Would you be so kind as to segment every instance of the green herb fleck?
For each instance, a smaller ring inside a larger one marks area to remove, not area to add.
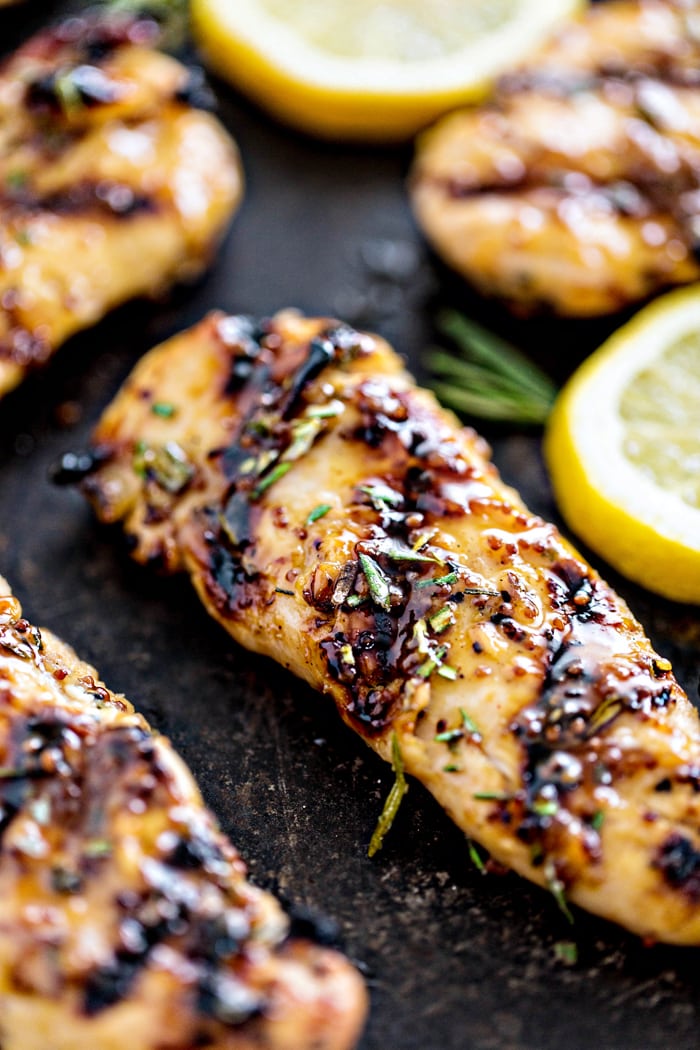
[[[64,113],[68,115],[83,108],[83,99],[79,87],[74,78],[75,70],[69,69],[55,76],[53,86],[56,97]]]
[[[463,736],[463,728],[455,728],[453,729],[444,731],[435,735],[434,741],[440,743],[446,743],[450,744],[462,738]]]
[[[392,732],[392,766],[395,776],[395,781],[389,793],[371,839],[367,856],[372,857],[382,848],[384,839],[391,827],[398,811],[402,800],[408,789],[408,785],[405,779],[403,761],[396,732]]]
[[[454,764],[448,764],[443,767],[443,771],[448,773],[457,772],[461,772],[461,768]]]
[[[324,419],[335,418],[343,413],[345,407],[341,401],[334,399],[326,405],[310,405],[306,408],[305,415],[311,418]]]
[[[454,681],[458,679],[459,673],[457,669],[449,665],[443,664],[438,667],[437,671],[438,675],[446,679]]]
[[[275,593],[290,596],[294,596],[294,591],[278,587],[275,587]]]
[[[348,642],[340,648],[340,658],[347,668],[355,668],[356,664],[354,652],[352,647]]]
[[[134,448],[133,467],[136,473],[145,478],[152,478],[160,487],[173,494],[181,492],[191,480],[195,472],[194,466],[190,463],[183,449],[173,441],[161,446],[151,446],[140,440]]]
[[[93,839],[86,843],[84,854],[89,858],[100,858],[108,856],[112,853],[112,845],[107,839]]]
[[[532,804],[531,809],[536,814],[543,817],[555,815],[558,811],[559,805],[557,801],[553,799],[537,799]]]
[[[562,940],[554,943],[554,954],[557,961],[567,965],[575,965],[578,960],[578,947],[575,942]]]
[[[151,413],[159,417],[166,419],[172,418],[176,412],[176,408],[172,403],[164,402],[154,402],[151,408]]]
[[[453,624],[455,620],[454,608],[449,604],[444,606],[439,610],[428,616],[428,622],[432,630],[436,633],[442,633]]]
[[[443,576],[426,580],[418,581],[415,586],[420,589],[433,586],[450,585],[458,581],[459,577],[457,572],[452,572]]]
[[[474,843],[473,843],[471,839],[467,839],[469,856],[477,869],[481,874],[486,874],[486,866]]]
[[[26,227],[15,231],[15,239],[18,244],[24,247],[29,246],[34,243],[32,233],[29,228]]]
[[[602,810],[598,810],[592,815],[591,822],[591,827],[596,831],[600,831],[603,825],[605,819],[605,815]]]
[[[378,564],[366,554],[360,553],[359,558],[360,565],[366,578],[372,599],[378,606],[388,612],[391,607],[390,581]]]
[[[312,524],[325,516],[332,508],[330,504],[324,503],[316,506],[309,514],[306,520],[307,524]]]
[[[400,506],[404,501],[402,495],[387,485],[379,484],[375,485],[365,485],[359,486],[360,491],[369,497],[372,504],[377,510],[383,509],[385,505],[396,507]]]
[[[295,421],[292,425],[292,441],[282,455],[282,461],[289,462],[297,461],[308,452],[325,426],[320,418],[305,418]]]
[[[291,462],[279,463],[266,475],[262,478],[251,492],[249,497],[252,501],[256,501],[276,482],[286,475],[291,468]]]
[[[574,925],[574,918],[567,901],[566,897],[564,884],[557,874],[553,861],[549,860],[545,863],[544,874],[547,887],[554,898],[560,910],[570,924]]]
[[[472,797],[476,800],[489,801],[511,801],[514,797],[511,793],[499,792],[487,792],[480,792],[474,793]]]

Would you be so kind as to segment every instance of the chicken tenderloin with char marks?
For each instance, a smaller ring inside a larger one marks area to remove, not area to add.
[[[584,316],[613,312],[668,287],[699,280],[700,206],[700,39],[697,32],[700,4],[667,0],[612,0],[589,6],[579,18],[566,25],[519,70],[500,79],[491,100],[481,106],[450,113],[419,139],[409,187],[415,214],[428,239],[445,261],[483,292],[501,297],[520,313],[545,308],[563,315]]]
[[[98,20],[87,17],[70,19],[33,37],[0,66],[0,397],[18,385],[30,370],[44,363],[70,335],[98,321],[109,310],[134,297],[162,295],[174,282],[193,278],[205,268],[241,198],[242,175],[236,147],[215,116],[197,107],[206,100],[201,81],[177,60],[154,49],[154,22],[113,16]]]
[[[4,1050],[187,1050],[349,1050],[355,1043],[365,1014],[365,992],[358,974],[338,953],[296,935],[274,898],[248,883],[243,862],[205,807],[190,774],[167,741],[152,730],[126,699],[109,691],[95,671],[47,631],[41,632],[23,618],[19,603],[0,577],[0,1040]]]
[[[700,945],[700,724],[696,711],[625,605],[551,525],[530,513],[489,462],[487,445],[416,386],[386,342],[335,321],[285,313],[263,322],[215,314],[154,350],[139,363],[97,426],[92,453],[64,461],[62,481],[78,480],[103,522],[122,522],[135,559],[167,571],[186,570],[209,611],[239,643],[275,659],[334,700],[344,720],[387,760],[397,748],[407,772],[420,778],[462,829],[502,863],[581,905],[650,938]]]

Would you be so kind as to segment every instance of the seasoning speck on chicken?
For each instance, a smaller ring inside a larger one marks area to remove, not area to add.
[[[115,16],[101,20],[75,17],[32,38],[0,66],[0,397],[19,384],[29,370],[43,364],[71,334],[99,320],[107,311],[133,297],[160,294],[176,281],[193,278],[204,268],[238,203],[243,185],[236,146],[212,114],[196,109],[197,93],[189,90],[193,75],[179,62],[151,47],[154,23]]]
[[[365,1015],[365,991],[359,975],[341,955],[312,941],[310,928],[297,938],[274,898],[247,882],[245,865],[206,809],[189,772],[165,739],[154,732],[126,699],[109,691],[96,672],[53,636],[30,625],[5,581],[0,577],[0,983],[2,1045],[5,1050],[189,1050],[195,1046],[221,1050],[351,1050]]]
[[[135,559],[168,570],[186,569],[208,610],[240,644],[272,657],[333,699],[345,720],[385,759],[422,780],[469,837],[489,850],[494,858],[556,893],[650,938],[700,945],[700,722],[694,709],[626,606],[550,525],[531,514],[498,476],[483,441],[418,389],[386,342],[329,319],[309,319],[287,311],[263,322],[215,314],[146,355],[95,429],[93,452],[80,458],[83,490],[104,522],[122,521]],[[166,419],[153,414],[152,402],[172,403],[178,410]],[[188,467],[173,484],[172,456]]]
[[[614,0],[588,7],[581,17],[565,26],[520,70],[501,79],[487,105],[450,114],[420,138],[409,186],[417,219],[438,253],[482,292],[502,297],[521,313],[545,307],[563,315],[583,316],[610,313],[669,286],[699,280],[698,245],[700,241],[700,40],[697,32],[698,4],[670,0]]]

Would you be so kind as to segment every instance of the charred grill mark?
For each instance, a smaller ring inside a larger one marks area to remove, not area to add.
[[[659,870],[670,885],[684,893],[694,903],[700,900],[700,851],[696,850],[689,839],[678,833],[674,832],[668,836],[659,849],[652,865]]]
[[[112,449],[105,446],[98,446],[86,451],[66,453],[49,468],[49,476],[51,481],[58,486],[65,486],[77,484],[82,482],[111,459],[114,454]]]
[[[216,99],[208,83],[203,68],[196,66],[192,66],[187,69],[187,80],[177,91],[175,95],[175,101],[189,107],[214,113],[217,107]]]

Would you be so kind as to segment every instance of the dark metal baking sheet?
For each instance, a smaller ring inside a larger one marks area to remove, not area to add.
[[[247,198],[212,272],[195,288],[178,290],[166,303],[129,305],[66,347],[49,367],[0,405],[0,571],[10,578],[31,617],[56,631],[96,665],[113,688],[124,691],[173,742],[194,771],[207,800],[246,858],[256,882],[338,920],[347,950],[362,966],[371,987],[372,1009],[361,1050],[690,1050],[698,1045],[699,952],[646,946],[612,926],[578,912],[572,929],[549,896],[513,876],[482,876],[473,868],[463,837],[422,788],[414,783],[381,853],[369,860],[366,847],[392,778],[390,772],[313,692],[277,668],[240,650],[204,613],[185,579],[160,579],[131,564],[116,535],[97,527],[77,494],[51,487],[47,468],[64,451],[85,446],[92,425],[142,351],[215,307],[265,315],[287,304],[373,326],[395,343],[417,370],[437,306],[454,304],[510,336],[562,380],[616,323],[517,322],[472,295],[425,251],[407,208],[404,182],[411,151],[349,148],[320,144],[276,126],[222,84],[216,84],[223,119],[241,145],[248,182]],[[695,701],[698,691],[700,620],[699,610],[662,601],[634,587],[600,566],[630,604]],[[556,519],[536,434],[492,429],[486,431],[505,479],[519,487],[533,510]],[[0,18],[0,40],[5,49],[37,23],[70,5],[39,2]],[[573,968],[557,961],[555,945],[563,939],[577,941],[580,961]]]

